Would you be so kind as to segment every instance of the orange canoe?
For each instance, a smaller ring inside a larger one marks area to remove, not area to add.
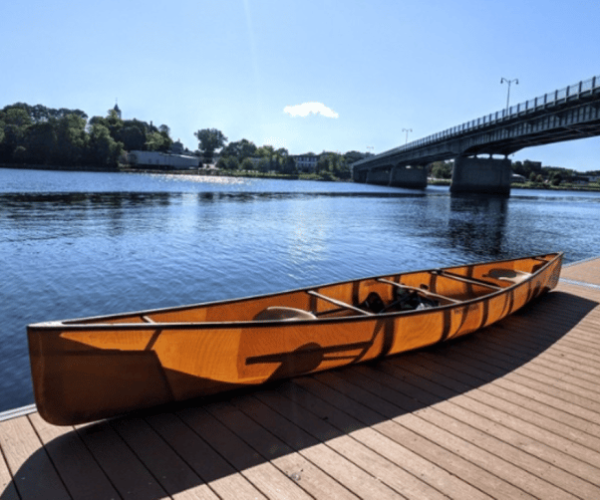
[[[259,384],[275,379],[311,373],[420,348],[467,334],[500,320],[557,285],[561,268],[562,252],[516,259],[373,277],[262,296],[173,308],[73,320],[44,322],[27,326],[35,402],[42,417],[52,424],[69,425],[96,420],[135,410]]]

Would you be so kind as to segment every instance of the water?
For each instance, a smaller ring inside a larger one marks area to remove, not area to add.
[[[569,262],[600,255],[600,195],[593,193],[525,191],[515,190],[509,199],[484,196],[450,196],[447,188],[430,187],[424,192],[355,184],[201,177],[193,179],[164,175],[34,171],[0,169],[0,411],[33,403],[25,328],[28,323],[171,306],[265,293],[365,276],[563,250]]]

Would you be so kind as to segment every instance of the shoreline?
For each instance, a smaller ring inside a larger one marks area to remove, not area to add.
[[[241,177],[289,180],[309,180],[327,182],[355,182],[351,179],[323,178],[315,174],[300,173],[296,174],[264,173],[253,171],[249,172],[243,171],[224,171],[210,168],[206,169],[202,168],[189,170],[177,170],[145,169],[126,167],[69,166],[39,165],[0,164],[0,168],[20,170],[32,170],[86,172],[96,172],[146,174],[163,174],[189,176]],[[566,185],[562,186],[534,185],[516,183],[511,185],[511,189],[525,189],[547,191],[567,191],[600,192],[600,185]],[[450,186],[451,181],[447,179],[428,180],[428,186]]]

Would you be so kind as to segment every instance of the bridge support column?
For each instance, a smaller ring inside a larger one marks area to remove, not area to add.
[[[452,177],[452,181],[450,191],[454,193],[463,192],[486,193],[506,195],[510,195],[510,185],[512,172],[511,165],[511,161],[507,159],[485,159],[477,158],[459,157],[455,159]]]
[[[379,170],[371,169],[367,174],[366,183],[371,184],[382,185],[387,186],[389,183],[389,170]]]
[[[397,166],[393,168],[392,167],[389,178],[389,185],[395,187],[399,187],[417,189],[425,189],[427,185],[427,169],[423,168],[413,168],[402,166]]]

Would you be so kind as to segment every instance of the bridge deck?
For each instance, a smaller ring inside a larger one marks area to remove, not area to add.
[[[83,426],[62,428],[46,424],[36,412],[8,413],[0,424],[0,499],[117,499],[318,498],[454,498],[458,499],[505,498],[600,499],[600,258],[566,268],[557,290],[502,323],[454,343],[373,363],[302,378],[202,405],[189,405],[173,412],[132,416]]]

